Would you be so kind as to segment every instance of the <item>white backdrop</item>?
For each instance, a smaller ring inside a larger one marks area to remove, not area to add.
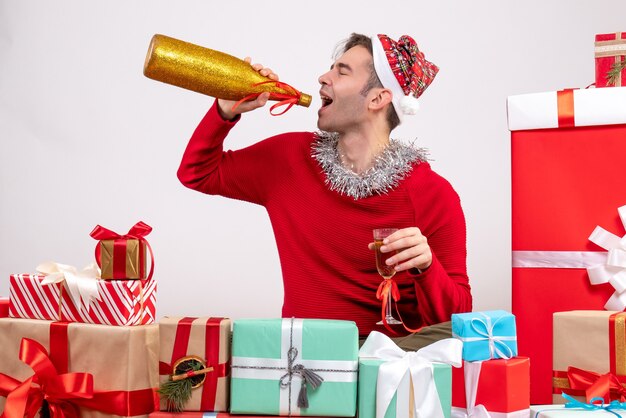
[[[0,295],[8,293],[8,274],[32,272],[40,261],[52,260],[82,267],[92,261],[95,242],[88,234],[96,223],[122,233],[141,219],[155,228],[149,239],[155,252],[158,287],[158,315],[253,317],[279,317],[283,295],[280,268],[270,224],[262,207],[196,193],[181,186],[175,175],[186,142],[213,99],[146,78],[141,71],[151,35],[160,33],[242,57],[248,55],[274,69],[284,81],[314,96],[311,108],[294,108],[282,117],[271,117],[265,109],[246,116],[226,142],[228,147],[239,148],[276,133],[291,130],[314,130],[319,104],[317,77],[331,65],[334,46],[352,32],[390,34],[394,39],[405,33],[413,36],[428,58],[442,69],[421,100],[422,111],[395,131],[393,137],[410,139],[430,149],[433,168],[449,180],[460,194],[468,225],[468,266],[476,310],[510,309],[510,152],[505,103],[508,95],[588,86],[594,80],[593,35],[626,30],[626,4],[625,0],[421,1],[376,2],[367,0],[301,2],[293,1],[102,1],[0,0],[0,278]]]

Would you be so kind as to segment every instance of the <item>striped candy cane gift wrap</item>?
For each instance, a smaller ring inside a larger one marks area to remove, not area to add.
[[[82,298],[76,302],[64,284],[60,283],[43,284],[44,275],[32,274],[15,274],[10,276],[9,316],[15,318],[37,319],[121,326],[143,325],[155,323],[156,297],[156,280],[96,280],[97,294],[95,298],[86,300]]]

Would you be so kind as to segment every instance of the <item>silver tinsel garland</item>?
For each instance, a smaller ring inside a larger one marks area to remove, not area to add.
[[[312,147],[312,157],[318,161],[326,175],[326,183],[330,189],[344,195],[350,196],[356,200],[379,194],[384,194],[395,188],[410,172],[415,162],[427,161],[427,149],[408,145],[396,140],[391,139],[390,143],[376,159],[373,166],[363,173],[358,174],[343,166],[337,147],[339,138],[338,134],[321,131],[316,133],[316,139]]]

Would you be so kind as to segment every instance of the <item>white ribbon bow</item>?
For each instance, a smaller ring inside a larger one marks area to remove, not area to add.
[[[463,365],[464,369],[464,378],[466,397],[466,409],[460,408],[452,408],[451,418],[491,418],[491,416],[483,404],[475,405],[480,374],[482,365],[482,361],[472,362],[464,361]]]
[[[614,287],[615,291],[605,305],[605,310],[616,311],[623,311],[626,307],[626,235],[620,237],[608,231],[597,225],[594,231],[590,234],[589,240],[608,251],[608,256],[605,263],[592,266],[587,268],[591,285],[609,283]],[[626,229],[626,205],[618,208],[618,212],[623,225]]]
[[[387,360],[379,366],[376,394],[376,418],[383,418],[395,393],[399,390],[404,377],[408,374],[413,387],[414,407],[414,418],[443,418],[444,415],[435,383],[432,362],[446,363],[460,368],[462,360],[462,343],[459,339],[449,338],[435,342],[415,352],[406,352],[400,348],[387,336],[377,331],[372,331],[359,351],[359,356]],[[408,411],[397,411],[396,418],[402,418],[408,416]],[[404,389],[408,394],[410,385],[406,385]],[[408,410],[407,405],[397,405]]]
[[[98,281],[100,278],[100,270],[95,263],[86,266],[82,271],[78,272],[76,267],[54,262],[45,262],[37,266],[37,272],[46,276],[41,283],[45,285],[56,283],[64,284],[74,304],[79,311],[85,308],[89,313],[90,304],[93,300],[97,300],[101,301],[98,288]]]

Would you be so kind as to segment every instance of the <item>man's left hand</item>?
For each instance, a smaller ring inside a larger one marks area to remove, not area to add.
[[[387,264],[392,265],[396,264],[395,271],[402,271],[414,268],[424,271],[432,264],[432,253],[426,238],[417,227],[409,227],[397,231],[385,239],[380,250],[384,253],[396,251],[398,253],[387,259]],[[374,249],[373,242],[368,247]]]

